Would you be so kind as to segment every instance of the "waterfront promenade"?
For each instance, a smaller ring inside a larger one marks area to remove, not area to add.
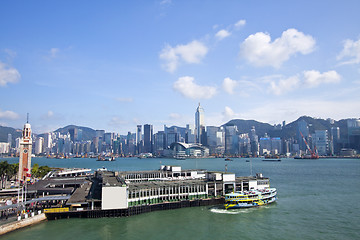
[[[18,217],[12,217],[8,219],[7,219],[5,223],[0,225],[0,236],[7,233],[26,227],[31,225],[36,224],[47,219],[45,214],[40,211],[39,214],[37,214],[33,216],[26,216],[26,219],[25,217],[20,220],[18,220]]]

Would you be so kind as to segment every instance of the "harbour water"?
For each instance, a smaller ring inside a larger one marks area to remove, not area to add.
[[[250,162],[252,167],[252,173],[261,172],[265,177],[269,177],[271,186],[278,189],[278,201],[272,205],[242,210],[225,210],[221,206],[187,208],[165,211],[153,212],[125,218],[77,219],[66,219],[45,222],[2,236],[2,239],[74,239],[81,240],[102,239],[252,239],[360,239],[360,159],[332,159],[304,160],[284,159],[280,162],[267,162],[260,159],[253,159],[249,162],[244,159],[234,159],[234,161],[224,161],[224,159],[188,159],[184,161],[171,159],[139,159],[135,158],[117,159],[113,162],[99,162],[94,159],[57,159],[33,158],[32,162],[53,167],[81,167],[95,169],[103,167],[117,171],[158,169],[160,164],[173,165],[180,165],[184,169],[190,169],[225,170],[226,163],[228,172],[233,172],[238,176],[246,176],[250,175]],[[4,159],[11,163],[17,162],[19,159]]]

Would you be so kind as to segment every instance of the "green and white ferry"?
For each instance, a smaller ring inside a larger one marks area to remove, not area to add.
[[[277,199],[277,192],[276,188],[268,188],[264,189],[256,190],[252,189],[248,191],[241,191],[230,193],[225,195],[225,209],[247,208],[265,205],[275,202]]]

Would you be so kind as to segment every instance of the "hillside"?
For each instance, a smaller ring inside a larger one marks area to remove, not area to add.
[[[297,120],[286,125],[281,129],[276,128],[268,123],[262,123],[257,121],[251,120],[247,120],[235,119],[230,121],[222,126],[227,126],[236,125],[240,133],[249,133],[253,125],[256,130],[257,135],[260,137],[264,136],[265,133],[272,137],[280,137],[286,139],[291,138],[296,136],[297,127],[299,121],[303,120],[307,122],[309,129],[310,133],[314,133],[316,129],[317,130],[326,130],[330,131],[332,127],[340,127],[340,135],[341,139],[347,139],[347,119],[336,121],[332,124],[327,120],[314,118],[307,116],[301,116]]]
[[[22,134],[22,130],[18,129],[16,129],[9,127],[0,126],[0,142],[7,142],[8,140],[8,135],[9,133],[12,134],[12,143],[14,146],[15,140],[16,138],[21,137]]]
[[[96,135],[96,131],[93,129],[86,127],[79,126],[73,125],[68,125],[68,126],[61,128],[58,129],[53,132],[60,132],[62,134],[66,134],[70,131],[69,130],[74,128],[81,129],[82,131],[82,139],[86,141],[88,140],[92,140]]]

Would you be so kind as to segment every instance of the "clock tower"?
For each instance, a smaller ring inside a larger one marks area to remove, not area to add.
[[[24,126],[24,128],[22,134],[22,138],[20,142],[20,148],[19,167],[18,178],[21,182],[25,182],[31,175],[31,162],[32,146],[31,129],[31,125],[27,122]]]

